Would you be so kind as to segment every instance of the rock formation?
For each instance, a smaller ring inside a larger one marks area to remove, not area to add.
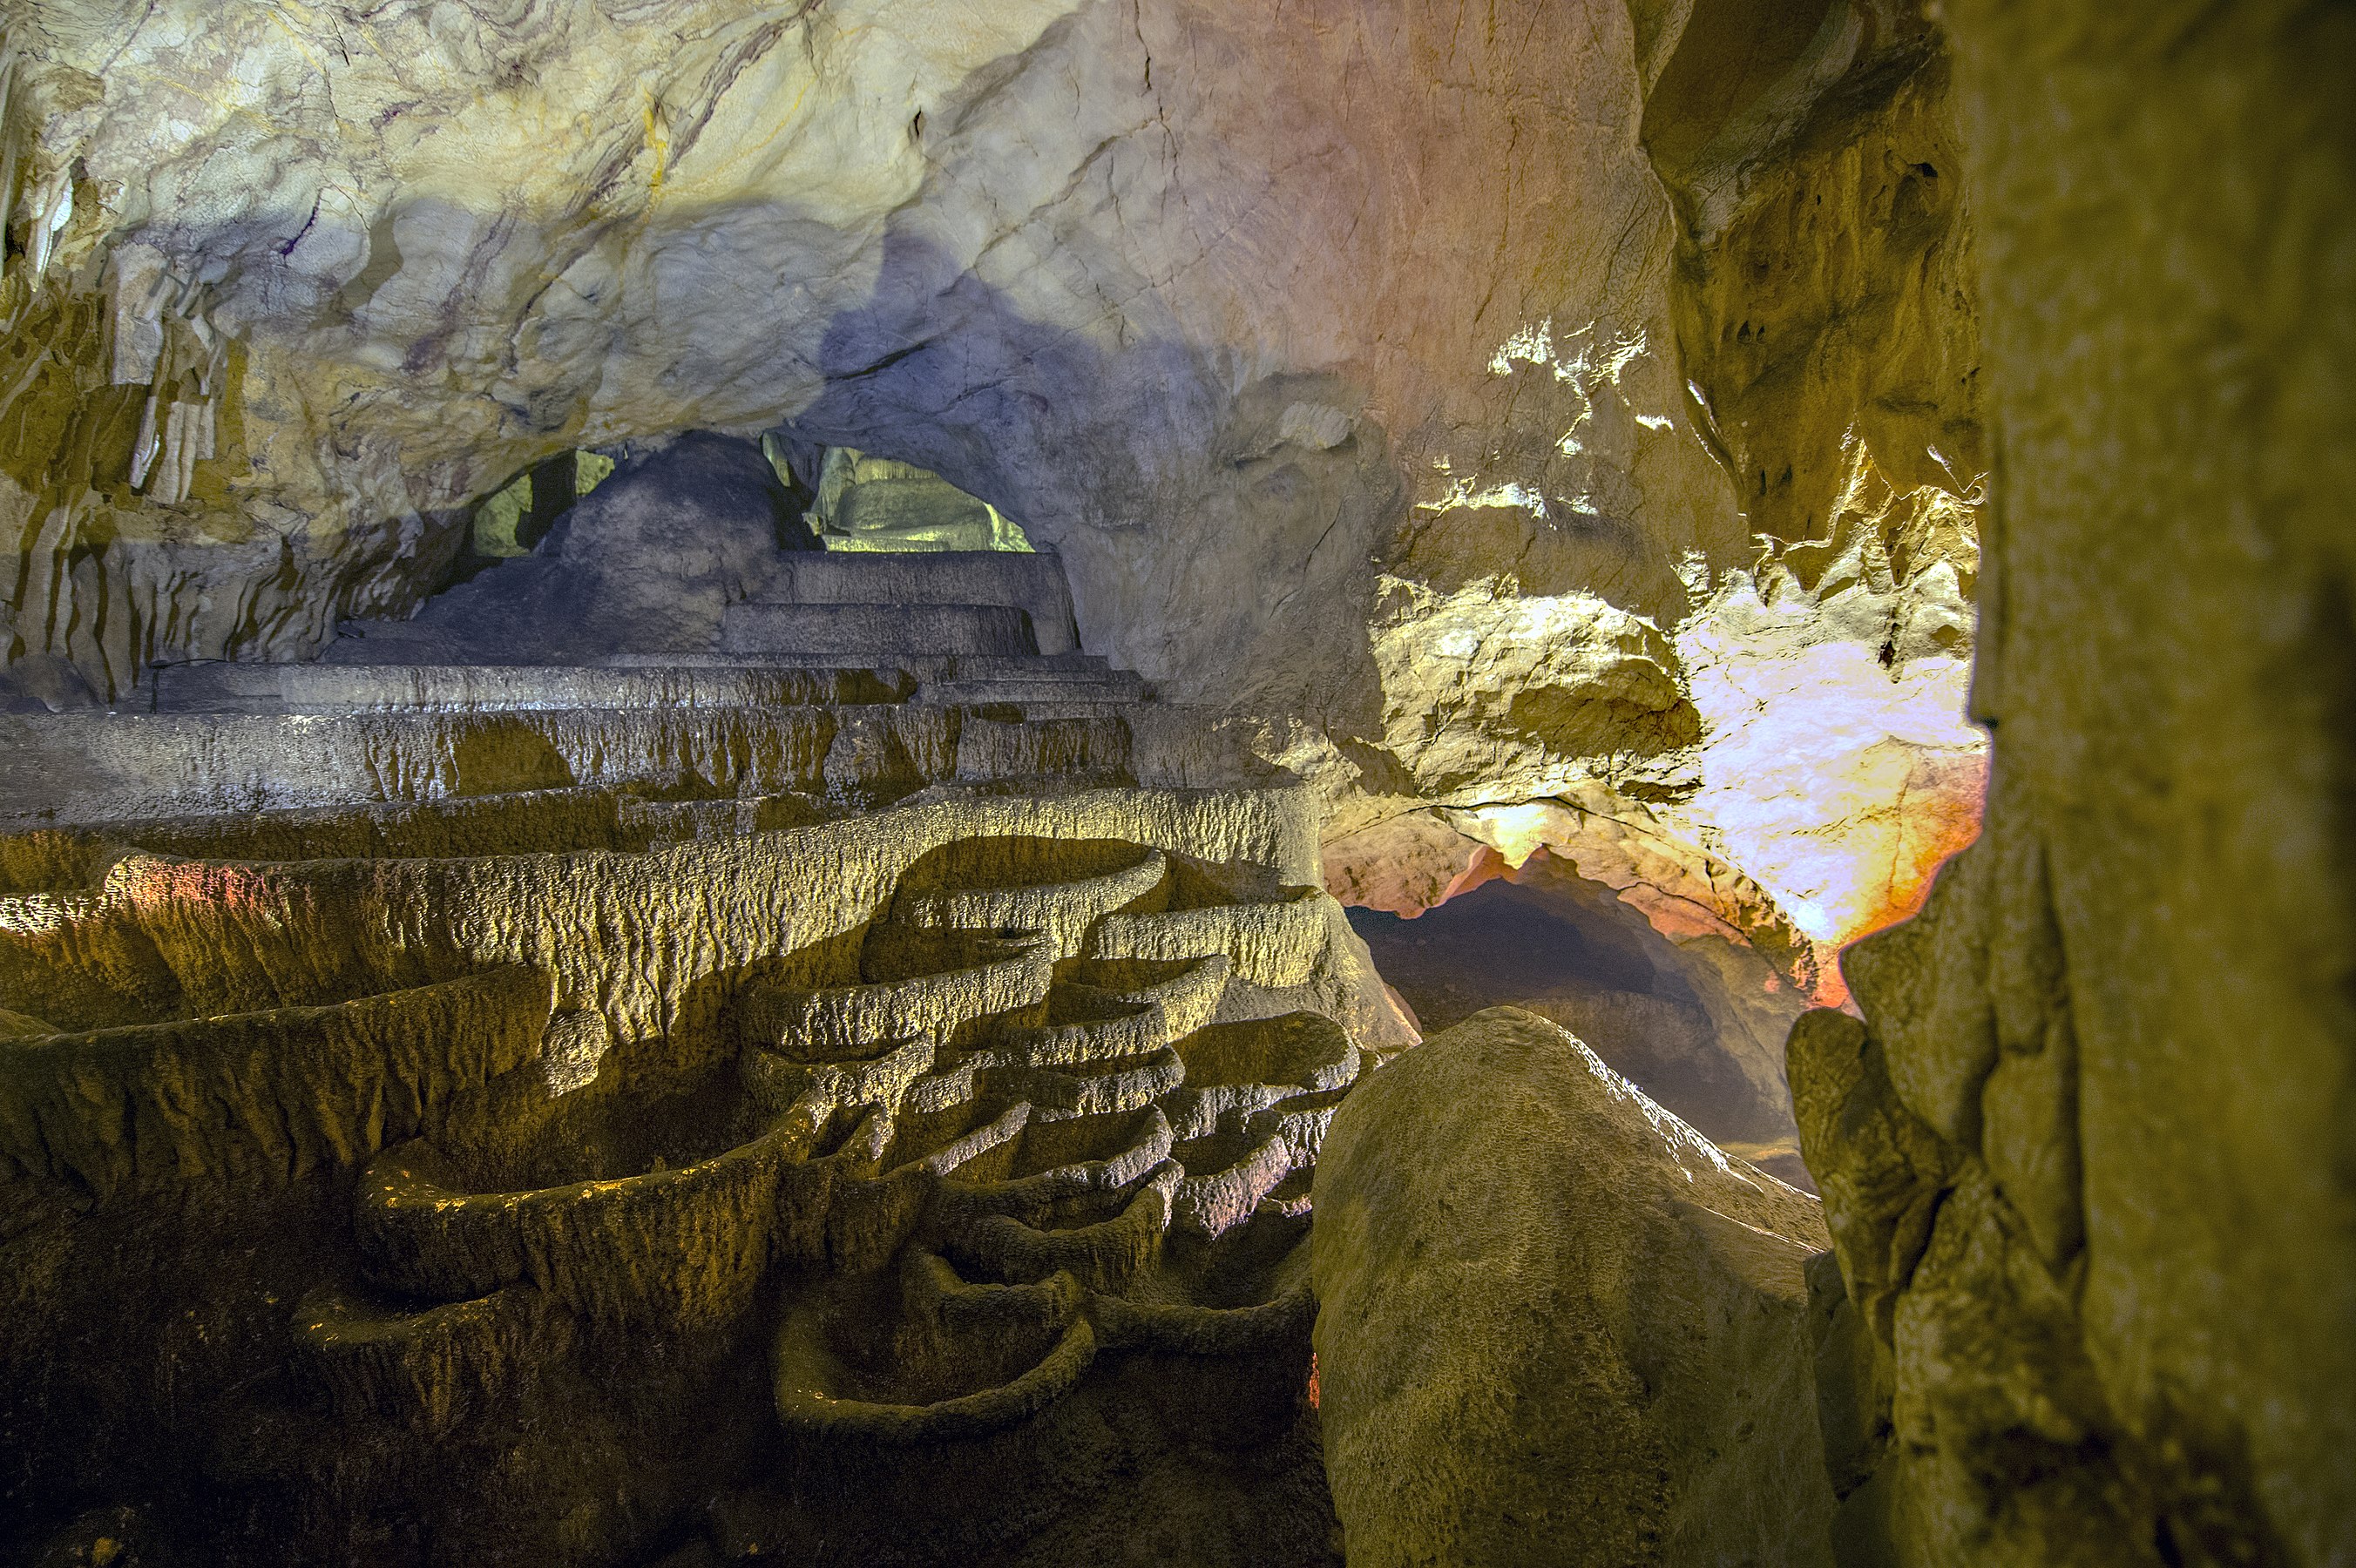
[[[811,507],[805,517],[830,549],[887,551],[1028,549],[1032,548],[1021,526],[989,504],[955,488],[937,475],[907,464],[868,456],[851,447],[831,446],[817,459]]]
[[[0,1536],[91,1556],[102,1539],[156,1563],[711,1562],[783,1552],[817,1563],[1124,1562],[1135,1529],[1193,1540],[1200,1561],[1324,1560],[1332,1530],[1309,1405],[1308,1176],[1333,1106],[1404,1031],[1316,870],[1314,797],[1072,652],[888,653],[874,606],[790,600],[731,605],[706,635],[731,646],[603,664],[190,666],[155,688],[164,712],[0,717],[12,830],[0,835]],[[969,556],[844,557],[921,588],[928,574],[976,597]],[[847,634],[877,656],[792,645]],[[918,602],[896,629],[905,644],[930,626]],[[1027,611],[987,609],[1033,644]]]
[[[1519,1008],[1494,1008],[1439,1034],[1361,1085],[1333,1119],[1320,1163],[1312,1262],[1321,1303],[1315,1330],[1328,1468],[1352,1568],[1407,1565],[1826,1564],[1830,1509],[1809,1365],[1806,1261],[1825,1244],[1816,1202],[1722,1153],[1631,1086],[1562,1029]]]
[[[2356,20],[2342,7],[2118,8],[1965,0],[1950,5],[1980,236],[1997,461],[1990,617],[1978,654],[1975,701],[1997,738],[1987,835],[1943,871],[1925,912],[1845,961],[1865,1019],[1813,1013],[1790,1042],[1804,1147],[1825,1194],[1840,1278],[1823,1280],[1827,1428],[1850,1563],[2340,1563],[2356,1541],[2356,1163],[2351,1163],[2351,752],[2350,408],[2356,403],[2356,129],[2344,85],[2356,67]]]
[[[556,514],[531,549],[498,560],[426,603],[413,618],[349,622],[322,656],[329,660],[463,665],[500,662],[591,663],[612,654],[708,649],[715,645],[726,605],[765,597],[785,550],[814,550],[819,545],[773,468],[752,443],[692,432],[628,456],[587,496]]]
[[[0,15],[0,1534],[55,1561],[1119,1561],[1143,1528],[1211,1562],[1332,1560],[1335,1499],[1359,1553],[1517,1550],[1822,1556],[1847,1562],[2339,1563],[2356,1534],[2349,1116],[2350,443],[2352,27],[2342,6],[1948,0],[459,0],[355,8],[16,0]],[[1514,1245],[1515,1214],[1577,1217],[1483,1277],[1574,1282],[1558,1326],[1611,1348],[1530,1396],[1593,1399],[1609,1442],[1522,1453],[1496,1408],[1446,1454],[1388,1377],[1428,1352],[1452,1390],[1520,1389],[1547,1333],[1410,1264],[1412,1238]],[[1350,1137],[1329,1201],[1398,1203],[1398,1232],[1327,1213],[1333,1424],[1328,1497],[1308,1356],[1308,1173],[1340,1096],[1389,1127],[1430,1092],[1415,1134],[1512,1198],[1471,1220],[1405,1133]],[[1543,1169],[1485,1149],[1503,1112],[1456,1062],[1526,1076],[1592,1136]],[[1561,1534],[1474,1503],[1566,1464],[1612,1496]],[[1768,1163],[1804,1149],[1834,1250],[1796,1274],[1815,1210],[1691,1139],[1658,1103]],[[1525,1017],[1485,1014],[1353,1087],[1418,1030],[1505,999],[1577,1026],[1653,1103]],[[1698,1379],[1732,1366],[1778,1410],[1747,1434]],[[1798,1337],[1811,1339],[1818,1425],[1792,1433]],[[1341,904],[1397,958],[1386,987]]]
[[[1597,604],[1540,598],[1530,571],[1550,541],[1513,542],[1515,592],[1432,601],[1437,639],[1401,642],[1387,669],[1405,670],[1386,743],[1414,772],[1364,771],[1365,803],[1344,802],[1329,860],[1346,877],[1388,881],[1401,835],[1426,846],[1443,827],[1521,862],[1538,844],[1624,890],[1635,847],[1647,901],[1725,914],[1728,899],[1760,906],[1808,939],[1818,972],[1804,983],[1837,1000],[1832,950],[1917,908],[1932,870],[1976,829],[1983,774],[1980,734],[1961,719],[1977,583],[1977,510],[1984,497],[1970,232],[1938,33],[1907,6],[1718,5],[1635,9],[1645,91],[1641,139],[1672,201],[1677,239],[1665,287],[1695,429],[1734,483],[1732,499],[1761,553],[1728,568],[1687,560],[1687,606],[1654,619],[1674,645],[1643,645],[1640,622],[1597,621]],[[1462,555],[1506,540],[1494,517],[1514,497],[1495,491],[1480,512],[1442,511],[1423,539]],[[1542,752],[1596,721],[1601,699],[1618,702],[1644,732],[1581,766]],[[1543,335],[1499,353],[1501,370],[1561,366]],[[1550,667],[1595,655],[1601,639],[1619,639],[1610,684]],[[1631,611],[1616,571],[1593,569],[1582,585]],[[1664,727],[1697,731],[1699,746],[1659,751]],[[1667,673],[1687,707],[1666,707],[1648,670]],[[1663,909],[1663,934],[1686,935],[1691,912]],[[1652,491],[1638,517],[1659,516]]]
[[[0,282],[6,451],[0,467],[0,698],[50,709],[134,695],[150,660],[302,659],[329,645],[338,621],[404,617],[473,563],[479,504],[549,460],[701,430],[921,466],[1061,551],[1088,643],[1179,697],[1249,715],[1334,804],[1337,839],[1408,813],[1547,807],[1660,816],[1687,877],[1734,865],[1823,951],[1912,908],[1927,870],[1976,819],[1980,738],[1959,716],[1976,592],[1980,457],[1966,229],[1938,38],[1910,5],[1319,5],[1305,12],[1223,0],[554,4],[226,17],[187,0],[127,11],[27,0],[0,48],[11,255]],[[616,571],[616,600],[659,594]]]

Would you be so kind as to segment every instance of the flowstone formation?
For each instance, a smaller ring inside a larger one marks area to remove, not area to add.
[[[112,779],[62,794],[12,773],[0,854],[0,1535],[124,1562],[352,1563],[1121,1562],[1142,1529],[1206,1563],[1326,1560],[1331,1526],[1309,1401],[1308,1181],[1326,1122],[1366,1062],[1409,1041],[1316,872],[1315,800],[1297,781],[1217,748],[1186,714],[1092,686],[1079,656],[990,655],[1033,677],[1018,703],[937,655],[892,660],[778,645],[839,618],[767,615],[754,603],[729,621],[736,651],[659,666],[225,666],[161,683],[166,713],[0,717],[10,754],[112,759]]]

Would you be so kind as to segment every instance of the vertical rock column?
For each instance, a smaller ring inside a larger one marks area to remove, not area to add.
[[[1826,1388],[1848,1391],[1851,1562],[2123,1563],[2345,1563],[2356,1529],[2356,539],[2347,505],[2356,480],[2356,16],[2342,6],[2110,7],[2086,0],[1960,0],[1947,8],[1982,233],[1984,325],[1996,464],[1976,707],[1997,738],[1987,836],[1945,870],[1923,916],[1853,951],[1847,965],[1866,1022],[1820,1012],[1795,1029],[1789,1056],[1807,1158],[1824,1190],[1847,1297],[1828,1317]]]

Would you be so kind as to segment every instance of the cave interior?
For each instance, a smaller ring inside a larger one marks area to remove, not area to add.
[[[2356,1557],[2356,11],[2289,0],[2121,13],[2094,0],[647,0],[305,7],[18,0],[0,9],[0,1565],[1174,1565],[2329,1568]]]

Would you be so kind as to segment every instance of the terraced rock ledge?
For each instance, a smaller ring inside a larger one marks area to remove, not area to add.
[[[1140,1528],[1200,1538],[1208,1559],[1327,1561],[1333,1551],[1310,1395],[1309,1183],[1326,1120],[1364,1069],[1412,1040],[1317,875],[1315,807],[1298,782],[1222,753],[1215,734],[1076,655],[832,662],[772,653],[605,667],[327,665],[164,671],[147,712],[14,717],[0,860],[0,1505],[30,1540],[123,1518],[190,1559],[267,1563],[1119,1561]],[[36,777],[43,755],[91,786],[60,793]]]

